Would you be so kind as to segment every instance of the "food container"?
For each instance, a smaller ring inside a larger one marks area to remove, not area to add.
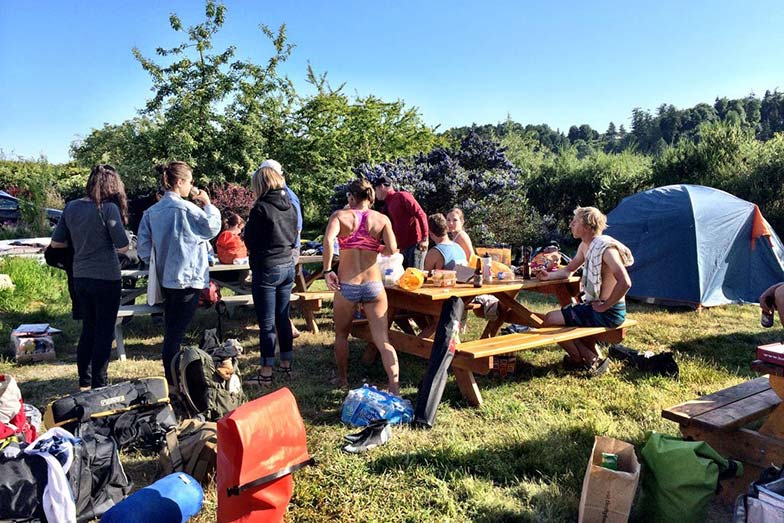
[[[430,280],[434,286],[439,287],[448,287],[455,286],[457,282],[457,275],[456,271],[452,270],[434,270]]]

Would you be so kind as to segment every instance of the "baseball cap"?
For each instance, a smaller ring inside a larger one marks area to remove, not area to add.
[[[277,161],[273,159],[267,159],[260,165],[259,169],[267,167],[271,168],[280,175],[283,175],[282,165]]]
[[[393,181],[390,177],[386,175],[382,175],[375,179],[373,183],[373,187],[377,187],[382,184],[388,186],[392,185]]]

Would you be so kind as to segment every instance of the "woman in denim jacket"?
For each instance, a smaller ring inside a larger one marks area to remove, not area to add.
[[[165,329],[162,353],[165,375],[172,385],[170,363],[179,350],[186,331],[196,311],[201,290],[209,286],[208,241],[216,236],[221,231],[221,218],[219,210],[210,203],[209,194],[193,186],[192,169],[185,163],[176,161],[156,168],[161,174],[161,182],[166,192],[161,200],[144,212],[139,229],[137,250],[140,258],[149,264],[151,249],[155,249],[157,275],[164,297],[164,325]],[[202,204],[204,209],[184,199],[190,195],[193,200]]]
[[[252,176],[252,188],[257,199],[251,211],[245,229],[244,240],[248,249],[252,280],[252,292],[260,333],[261,367],[257,376],[247,383],[267,387],[272,384],[272,375],[275,358],[276,338],[280,348],[280,371],[288,375],[291,371],[292,353],[292,329],[289,320],[289,305],[294,277],[294,264],[291,252],[297,239],[297,212],[286,191],[284,177],[266,161]]]

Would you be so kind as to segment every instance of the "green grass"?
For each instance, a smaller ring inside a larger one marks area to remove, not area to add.
[[[479,409],[467,406],[451,377],[446,387],[434,429],[425,432],[397,426],[389,443],[364,455],[349,455],[340,451],[342,436],[352,430],[339,422],[344,393],[328,385],[333,373],[331,312],[325,308],[318,317],[321,334],[304,333],[304,320],[294,318],[303,335],[295,341],[295,375],[287,385],[296,397],[307,428],[308,447],[318,464],[295,473],[295,491],[286,517],[291,521],[575,521],[582,481],[594,435],[609,435],[632,443],[640,449],[649,430],[677,434],[677,425],[660,418],[661,409],[755,377],[748,367],[756,346],[781,337],[780,328],[762,330],[756,306],[727,306],[697,312],[631,304],[630,316],[639,321],[624,343],[638,350],[674,350],[682,372],[679,380],[645,375],[614,361],[609,375],[591,380],[570,375],[559,368],[562,352],[557,346],[519,353],[515,378],[477,377],[485,402]],[[0,372],[15,374],[26,400],[42,409],[52,398],[77,390],[75,349],[80,325],[70,319],[63,273],[28,260],[0,259],[0,273],[9,273],[17,286],[16,291],[0,291],[0,338],[5,339],[17,323],[45,321],[65,330],[56,340],[58,362],[18,366],[7,360],[0,361]],[[125,327],[128,362],[111,362],[109,369],[111,381],[163,374],[159,356],[162,327],[151,318],[139,318]],[[241,365],[245,373],[255,372],[259,354],[255,320],[252,311],[239,312],[226,326],[226,337],[237,337],[246,349]],[[362,343],[353,340],[349,378],[353,387],[365,381],[382,385],[386,378],[379,362],[366,368],[361,362]],[[138,488],[155,479],[157,457],[123,453],[122,461]],[[417,384],[426,369],[424,360],[401,354],[402,395],[415,402]],[[215,326],[215,312],[199,311],[188,340],[195,343],[202,329]],[[216,508],[214,486],[197,521],[214,521]],[[538,312],[554,308],[555,302],[535,297],[528,304]],[[472,317],[468,326],[472,335],[479,333],[480,320]],[[251,398],[260,393],[250,389]]]

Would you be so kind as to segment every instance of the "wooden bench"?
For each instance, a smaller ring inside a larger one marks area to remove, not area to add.
[[[296,291],[291,294],[298,297],[298,303],[302,310],[307,326],[307,330],[314,333],[318,333],[319,329],[315,319],[315,312],[321,309],[322,305],[322,301],[332,301],[334,298],[334,291]]]
[[[744,474],[740,477],[722,482],[721,497],[729,501],[747,490],[749,483],[757,479],[763,470],[773,464],[784,462],[784,419],[780,397],[771,385],[770,377],[766,375],[675,406],[661,411],[662,417],[677,423],[683,436],[706,442],[722,455],[744,462]],[[750,423],[756,422],[768,416],[758,430],[747,427]]]
[[[599,327],[569,327],[565,326],[549,327],[540,327],[528,332],[509,334],[466,342],[459,344],[456,354],[472,359],[477,359],[555,344],[566,341],[585,338],[594,337],[599,341],[605,341],[613,343],[620,342],[625,335],[626,329],[637,324],[636,320],[627,320],[617,328]]]
[[[124,361],[126,357],[124,346],[124,340],[122,328],[123,323],[126,319],[130,319],[136,316],[149,316],[153,314],[163,313],[163,308],[160,306],[152,306],[144,304],[139,304],[135,305],[123,305],[119,308],[115,328],[115,339],[118,359]]]

